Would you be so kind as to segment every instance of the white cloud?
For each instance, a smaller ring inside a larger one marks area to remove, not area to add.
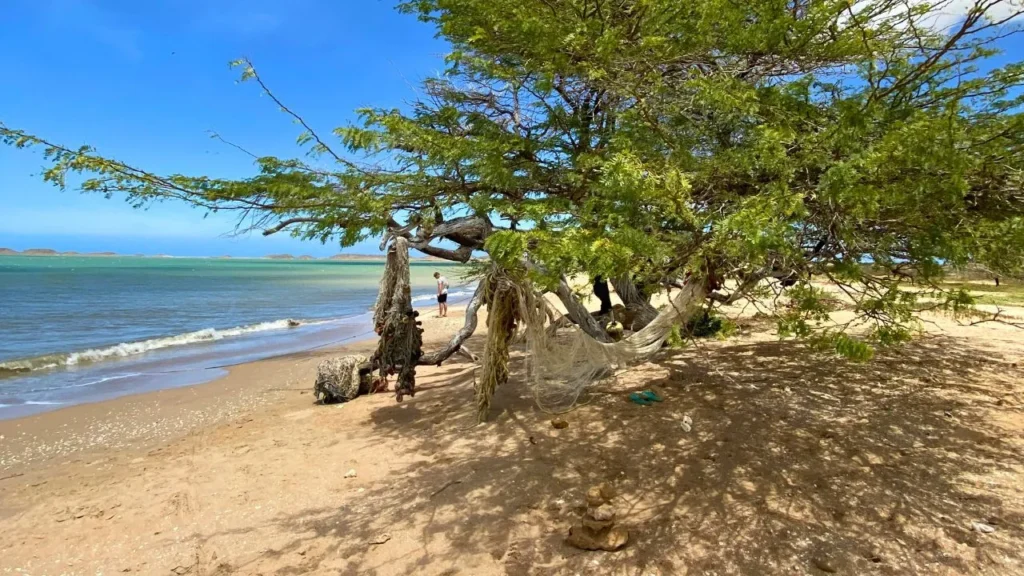
[[[929,2],[933,4],[940,4],[938,10],[923,23],[932,30],[947,31],[959,24],[975,4],[975,0],[950,0],[943,2]],[[1024,4],[1023,0],[1001,0],[986,10],[986,17],[992,21],[1001,21],[1019,12]],[[918,5],[923,2],[914,2]]]
[[[947,33],[955,30],[972,8],[982,1],[986,4],[990,4],[989,0],[899,0],[891,3],[895,6],[885,13],[883,17],[896,17],[906,14],[909,8],[927,5],[933,7],[928,14],[915,16],[914,23],[918,29],[929,29],[933,31]],[[986,9],[986,17],[991,21],[1001,21],[1020,12],[1024,6],[1024,0],[995,0],[997,1]],[[866,10],[878,10],[878,0],[858,0],[854,2],[853,9],[863,20]],[[847,14],[839,19],[843,25],[850,20]],[[1013,22],[1021,22],[1019,16]]]

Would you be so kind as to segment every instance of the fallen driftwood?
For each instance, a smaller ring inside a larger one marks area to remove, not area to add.
[[[325,360],[319,364],[314,389],[314,395],[317,400],[325,404],[348,401],[363,393],[370,393],[373,380],[371,372],[368,368],[368,359],[361,355],[354,355]]]

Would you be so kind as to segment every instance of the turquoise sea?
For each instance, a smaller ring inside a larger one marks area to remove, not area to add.
[[[375,300],[384,264],[317,260],[215,259],[140,257],[0,256],[0,420],[71,405],[156,389],[193,384],[219,377],[228,365],[372,336],[369,311]],[[467,298],[471,290],[459,280],[459,267],[431,262],[411,265],[414,301],[429,306],[435,291],[432,273],[438,269],[450,279],[452,302]]]

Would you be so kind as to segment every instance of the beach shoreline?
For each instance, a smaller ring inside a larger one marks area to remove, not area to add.
[[[12,472],[25,472],[14,468],[37,465],[55,459],[75,459],[85,454],[114,450],[139,450],[186,435],[195,430],[216,425],[268,406],[277,401],[276,392],[298,392],[313,404],[312,388],[316,365],[325,358],[353,354],[371,355],[377,344],[377,337],[371,334],[350,342],[275,355],[222,368],[223,373],[197,383],[154,390],[143,390],[93,402],[84,402],[45,411],[0,420],[0,478]],[[424,345],[428,349],[445,343],[464,320],[465,304],[451,306],[448,318],[438,318],[436,308],[419,307],[425,330]]]
[[[0,342],[0,421],[86,402],[94,402],[134,392],[193,385],[223,373],[222,368],[275,355],[306,350],[333,342],[350,342],[360,334],[372,335],[372,311],[384,266],[378,263],[337,262],[311,265],[303,262],[131,259],[0,257],[0,298],[17,306],[0,307],[0,321],[5,333]],[[436,291],[433,265],[423,264],[410,268],[413,306],[432,306]],[[456,305],[474,289],[469,282],[455,285],[449,297]]]
[[[50,388],[32,392],[49,394],[45,402],[3,403],[19,397],[8,388],[11,399],[0,396],[0,422],[46,412],[133,395],[204,384],[226,376],[233,367],[324,348],[338,348],[373,338],[372,314],[366,313],[341,318],[300,324],[292,320],[262,323],[258,326],[275,325],[263,331],[251,330],[247,327],[221,330],[209,329],[172,337],[125,343],[79,352],[48,355],[31,360],[50,362],[39,369],[12,370],[10,374],[0,374],[0,380],[16,385],[21,383],[18,378],[50,378]],[[77,380],[63,386],[53,381],[77,368]],[[18,361],[0,362],[0,368],[17,365]],[[202,337],[191,341],[175,342],[194,335]],[[86,357],[73,363],[67,360],[77,356]]]

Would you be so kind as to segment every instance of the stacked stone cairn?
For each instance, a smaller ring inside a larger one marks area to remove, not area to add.
[[[616,512],[610,501],[616,496],[613,490],[606,482],[589,489],[586,496],[586,511],[580,521],[570,528],[567,543],[574,547],[585,550],[591,550],[616,551],[621,549],[628,543],[629,533],[626,528],[615,525],[616,519]]]

